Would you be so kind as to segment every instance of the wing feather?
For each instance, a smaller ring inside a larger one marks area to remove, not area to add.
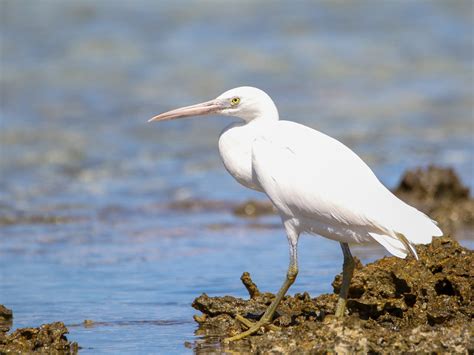
[[[252,145],[252,166],[253,172],[266,193],[278,209],[285,215],[291,217],[303,217],[324,223],[331,227],[350,229],[361,237],[371,237],[383,245],[394,255],[405,256],[409,251],[401,240],[397,237],[397,233],[403,234],[410,243],[430,243],[432,235],[442,235],[438,227],[425,215],[397,198],[380,182],[369,167],[352,151],[340,142],[320,132],[294,122],[280,121],[272,126],[272,130],[264,132],[255,139]],[[385,238],[387,242],[381,242],[381,238]]]

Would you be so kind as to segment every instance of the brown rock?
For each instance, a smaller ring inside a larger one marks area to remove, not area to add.
[[[275,214],[276,211],[272,204],[268,201],[261,201],[249,200],[240,205],[236,206],[233,211],[235,215],[242,217],[258,217],[264,215],[268,215]]]
[[[65,335],[69,332],[62,322],[56,322],[49,324],[45,324],[37,328],[22,328],[15,330],[12,334],[7,334],[8,329],[1,329],[0,334],[0,354],[5,354],[10,353],[17,354],[21,353],[26,354],[32,353],[57,354],[76,354],[79,348],[77,343],[73,342],[69,342]],[[0,304],[0,316],[5,315],[11,320],[12,316],[12,312]]]
[[[12,325],[13,315],[12,311],[4,306],[5,305],[0,305],[0,335],[2,332],[4,333],[8,332]]]
[[[430,166],[426,169],[419,168],[405,172],[398,187],[395,189],[395,193],[400,194],[408,195],[415,199],[422,200],[439,199],[456,201],[469,199],[469,188],[463,185],[456,173],[450,168],[443,168],[434,166]]]
[[[197,334],[205,336],[195,343],[194,348],[197,353],[208,351],[211,347],[215,350],[232,352],[281,353],[297,354],[334,352],[339,353],[435,352],[439,353],[454,352],[468,353],[474,350],[471,337],[474,327],[472,319],[474,314],[473,290],[474,286],[474,253],[462,247],[454,240],[445,237],[435,239],[431,245],[416,247],[421,260],[387,257],[365,266],[358,263],[349,292],[348,315],[341,321],[333,316],[337,298],[336,294],[322,295],[313,299],[306,293],[285,297],[278,309],[273,324],[282,328],[277,331],[267,331],[230,344],[219,343],[222,338],[236,334],[244,330],[234,316],[238,314],[257,321],[274,296],[265,293],[247,300],[230,297],[210,297],[203,295],[196,299],[193,306],[208,316],[199,325]],[[340,274],[333,283],[334,291],[339,292]],[[250,274],[244,278],[249,282]]]

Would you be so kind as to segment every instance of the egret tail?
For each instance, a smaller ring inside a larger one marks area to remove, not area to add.
[[[433,237],[442,236],[443,233],[436,223],[425,214],[406,204],[404,204],[403,208],[393,213],[391,220],[387,225],[392,227],[385,233],[369,233],[371,237],[387,249],[391,254],[404,259],[408,253],[413,254],[418,259],[416,251],[412,245],[421,244],[427,244],[431,242]]]

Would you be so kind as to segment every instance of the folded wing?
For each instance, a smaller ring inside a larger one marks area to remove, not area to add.
[[[413,249],[410,244],[425,244],[430,242],[433,236],[443,235],[441,231],[431,219],[421,212],[403,202],[391,193],[377,178],[370,169],[354,152],[338,141],[317,131],[294,122],[280,121],[273,129],[258,136],[252,144],[252,162],[253,172],[268,196],[284,216],[311,219],[335,229],[344,229],[352,231],[355,237],[362,239],[372,238],[381,244],[390,252],[399,257],[404,257]]]

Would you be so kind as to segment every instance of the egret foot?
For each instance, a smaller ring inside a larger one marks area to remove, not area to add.
[[[267,309],[262,317],[259,321],[255,323],[239,315],[236,316],[236,319],[240,321],[245,325],[249,327],[248,330],[229,338],[224,339],[224,342],[229,342],[233,341],[240,340],[259,331],[263,327],[267,327],[271,328],[271,321],[276,310],[286,292],[291,285],[294,281],[298,272],[297,268],[296,263],[290,265],[286,280],[273,301]]]
[[[240,316],[236,317],[237,320],[245,319],[242,323],[250,327],[245,331],[232,337],[224,339],[224,342],[228,342],[240,340],[259,331],[263,327],[271,325],[271,321],[279,304],[286,293],[295,280],[298,273],[296,245],[298,236],[290,224],[284,223],[287,230],[288,238],[290,245],[290,262],[285,281],[272,302],[258,322],[254,323]]]
[[[269,325],[269,320],[265,319],[262,318],[262,319],[255,323],[248,320],[245,320],[244,324],[245,326],[248,321],[250,326],[249,329],[243,332],[232,337],[226,338],[225,337],[224,342],[230,342],[240,340],[259,331],[261,328]],[[241,317],[244,319],[246,318]]]
[[[249,320],[238,314],[235,317],[235,319],[241,323],[246,327],[249,329],[256,324],[256,323],[250,320]],[[276,331],[280,330],[280,327],[274,325],[269,323],[270,324],[265,325],[265,328],[267,328],[271,330]]]

